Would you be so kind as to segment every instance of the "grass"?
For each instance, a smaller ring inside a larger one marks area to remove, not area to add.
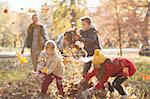
[[[31,72],[31,68],[30,64],[31,65],[30,63],[26,65],[23,65],[19,64],[16,58],[12,59],[14,58],[7,58],[9,59],[3,58],[5,59],[0,59],[0,64],[1,62],[0,69],[0,83],[1,85],[4,81],[8,81],[13,82],[19,80],[24,80],[22,79],[26,78],[27,74]]]
[[[0,83],[1,83],[6,80],[10,81],[21,80],[25,78],[28,73],[31,73],[32,67],[32,65],[30,61],[28,64],[24,65],[20,65],[17,60],[16,58],[7,58],[9,59],[5,58],[4,59],[0,59],[0,64],[1,62],[0,69]],[[128,58],[132,60],[133,60],[136,66],[137,70],[134,76],[129,79],[132,80],[142,80],[141,74],[142,72],[148,75],[150,75],[150,57],[143,57],[136,55],[137,56],[133,55],[128,56],[130,55],[126,56],[123,56]],[[77,79],[75,78],[80,78],[81,76],[82,66],[80,65],[78,65],[74,63],[70,63],[66,66],[65,67],[65,76],[67,79],[68,80],[72,78]]]
[[[137,70],[133,77],[130,79],[134,81],[135,80],[142,80],[141,72],[142,73],[143,73],[147,75],[150,75],[150,57],[137,57],[133,59],[135,63]]]
[[[5,59],[0,59],[0,64],[1,62],[0,69],[0,89],[1,90],[3,90],[3,88],[4,82],[11,83],[13,83],[12,87],[5,90],[8,90],[4,93],[11,93],[15,90],[16,91],[17,89],[19,93],[20,91],[21,90],[22,93],[20,93],[26,95],[29,93],[35,95],[35,91],[37,91],[37,89],[36,87],[40,85],[35,84],[34,77],[33,75],[32,77],[32,65],[30,61],[26,64],[25,65],[21,65],[19,64],[17,59],[15,58],[3,58]],[[137,70],[134,76],[130,78],[129,82],[134,83],[139,81],[139,83],[143,83],[141,75],[142,72],[148,75],[150,75],[150,57],[141,57],[138,55],[124,55],[124,57],[128,58],[134,61],[135,64],[137,68]],[[82,75],[82,64],[79,65],[78,63],[67,63],[69,64],[65,65],[65,69],[64,76],[65,74],[64,80],[64,84],[73,83],[81,79]],[[19,83],[19,90],[17,86],[15,89],[15,87],[17,82],[21,83],[21,86]],[[49,89],[53,89],[55,87],[53,86]],[[0,90],[0,93],[0,95],[2,94]]]

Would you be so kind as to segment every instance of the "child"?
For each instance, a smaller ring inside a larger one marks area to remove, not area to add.
[[[122,98],[126,97],[127,94],[126,93],[121,85],[126,79],[134,74],[136,70],[135,66],[130,60],[123,58],[115,58],[111,60],[107,58],[102,54],[100,50],[96,49],[94,52],[94,54],[92,62],[94,66],[94,70],[93,68],[92,72],[88,73],[80,83],[82,84],[90,80],[90,78],[91,78],[99,73],[102,75],[99,81],[96,85],[96,86],[93,87],[82,92],[82,94],[85,98],[86,97],[91,94],[95,92],[97,90],[102,88],[107,81],[109,77],[116,77],[112,84],[114,88],[118,91]],[[102,70],[103,68],[103,72],[99,72],[101,68]]]
[[[55,42],[51,40],[47,41],[45,45],[45,49],[41,52],[39,58],[39,62],[37,70],[37,72],[40,76],[42,74],[41,70],[42,70],[46,67],[48,68],[48,72],[47,73],[43,73],[44,75],[44,79],[42,83],[42,95],[46,95],[46,93],[48,89],[48,87],[53,80],[56,79],[56,82],[58,90],[60,95],[64,96],[64,94],[62,82],[63,69],[63,65],[62,61],[63,61],[61,54],[58,53]]]

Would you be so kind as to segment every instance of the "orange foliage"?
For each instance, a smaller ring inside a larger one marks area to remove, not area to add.
[[[142,72],[141,74],[142,80],[150,80],[150,75],[146,74]]]

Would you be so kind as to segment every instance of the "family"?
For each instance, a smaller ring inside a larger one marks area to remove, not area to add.
[[[115,58],[111,59],[107,57],[101,52],[101,48],[99,42],[97,31],[93,25],[92,26],[92,21],[90,17],[83,17],[81,20],[82,28],[79,32],[79,35],[74,36],[74,39],[77,41],[83,42],[85,51],[87,52],[87,57],[92,56],[93,56],[93,60],[89,62],[84,64],[83,69],[83,79],[81,79],[80,83],[81,85],[88,82],[93,76],[96,76],[98,80],[97,84],[93,87],[85,90],[81,92],[81,95],[85,98],[83,99],[87,99],[89,95],[91,95],[97,91],[104,88],[104,85],[108,84],[111,88],[110,92],[113,92],[115,88],[121,96],[122,99],[126,99],[127,95],[121,84],[131,76],[135,73],[136,69],[134,63],[129,60],[130,59],[120,58]],[[52,40],[47,40],[43,26],[39,24],[39,19],[37,14],[32,15],[32,21],[33,21],[29,26],[27,32],[27,36],[26,36],[22,50],[22,54],[24,53],[24,49],[25,47],[30,48],[32,62],[34,67],[34,71],[39,75],[43,75],[43,79],[42,83],[41,94],[43,97],[46,96],[47,91],[49,86],[54,79],[56,79],[56,83],[59,93],[63,98],[65,94],[65,93],[63,89],[62,78],[63,80],[63,66],[64,66],[63,62],[63,58],[57,47],[56,43]],[[108,81],[109,77],[115,77],[115,79],[111,85]],[[41,70],[45,67],[47,67],[49,71],[47,72],[49,73],[43,73]],[[90,73],[89,71],[91,67],[92,66],[94,67],[92,71]]]

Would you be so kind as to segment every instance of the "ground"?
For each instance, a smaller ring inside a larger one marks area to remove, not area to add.
[[[19,64],[17,58],[0,58],[0,99],[37,99],[39,95],[40,91],[40,84],[37,80],[35,75],[32,71],[32,65],[30,61],[26,64]],[[124,85],[126,90],[128,91],[130,99],[145,99],[149,97],[150,97],[150,81],[148,77],[149,77],[150,73],[150,57],[143,57],[136,54],[127,54],[123,56],[133,60],[135,62],[137,69],[137,71],[134,76],[127,81]],[[65,69],[64,76],[65,74],[63,81],[65,86],[65,90],[66,94],[65,99],[73,99],[71,98],[76,92],[76,88],[75,83],[79,81],[82,77],[82,63],[70,62],[69,62],[65,65]],[[54,97],[51,99],[59,99],[59,96],[58,96],[56,87],[55,82],[55,80],[49,88],[48,93],[50,97]],[[117,98],[115,97],[119,97],[116,91],[113,97]],[[97,99],[96,96],[93,96],[92,99]],[[112,57],[114,56],[109,56]]]

